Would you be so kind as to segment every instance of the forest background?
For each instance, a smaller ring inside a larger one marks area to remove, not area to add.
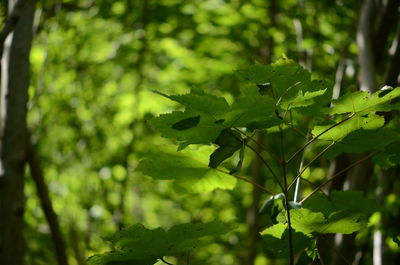
[[[177,108],[176,104],[151,92],[155,90],[168,94],[178,94],[200,89],[229,99],[239,94],[246,85],[237,70],[246,69],[255,62],[270,63],[286,56],[311,71],[313,78],[328,80],[333,88],[333,99],[348,92],[360,90],[375,92],[385,85],[398,86],[400,67],[400,2],[396,0],[332,1],[278,0],[211,0],[195,1],[162,0],[114,1],[98,0],[64,1],[2,0],[0,46],[2,52],[1,95],[1,155],[2,169],[0,180],[0,264],[78,264],[84,264],[89,256],[108,251],[110,246],[103,238],[123,228],[140,222],[149,228],[168,227],[181,223],[219,220],[238,223],[236,229],[226,236],[214,241],[190,254],[190,264],[243,264],[248,265],[287,264],[285,260],[277,260],[264,251],[259,233],[263,224],[258,210],[269,196],[249,183],[238,182],[233,190],[218,189],[210,192],[188,195],[175,190],[171,181],[154,180],[135,170],[143,155],[154,146],[168,143],[146,122],[153,117]],[[328,235],[322,240],[329,264],[400,264],[399,231],[399,168],[394,161],[370,160],[345,173],[325,189],[329,191],[335,189],[356,189],[375,200],[380,209],[371,216],[368,227],[350,236]],[[332,161],[322,157],[302,176],[315,183],[321,183],[366,154],[344,154]],[[241,172],[275,191],[276,186],[261,168],[257,156],[245,161]],[[186,264],[186,255],[168,258],[172,264]],[[319,150],[311,148],[308,155],[312,157]],[[302,196],[311,191],[305,187],[301,189]],[[272,142],[264,137],[265,145]]]

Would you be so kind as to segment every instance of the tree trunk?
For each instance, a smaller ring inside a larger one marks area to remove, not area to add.
[[[39,199],[45,216],[50,228],[52,241],[53,241],[57,263],[60,265],[68,265],[68,261],[66,252],[66,248],[64,240],[58,220],[58,218],[53,208],[51,200],[49,195],[49,191],[44,178],[43,171],[38,158],[34,147],[28,138],[27,155],[27,161],[29,165],[31,175],[34,181]]]
[[[0,264],[20,265],[24,264],[24,251],[23,224],[24,202],[24,170],[26,158],[27,129],[26,118],[28,96],[29,76],[29,55],[33,33],[32,33],[34,10],[34,1],[28,1],[24,6],[20,14],[20,18],[16,24],[14,31],[10,33],[5,42],[2,58],[1,103],[1,122],[0,126],[1,132],[0,137],[1,141],[0,152],[1,163],[0,169]],[[8,0],[9,14],[13,7],[17,4],[17,0]]]

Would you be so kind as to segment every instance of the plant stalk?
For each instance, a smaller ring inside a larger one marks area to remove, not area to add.
[[[288,190],[286,168],[287,163],[285,159],[285,152],[283,132],[281,126],[279,126],[281,143],[281,157],[282,155],[281,163],[283,176],[284,184],[284,190],[283,190],[285,197],[285,209],[287,214],[288,228],[288,241],[289,247],[290,265],[294,265],[293,241],[292,234],[292,230],[290,214],[289,199],[289,192]]]
[[[347,117],[339,122],[333,125],[322,132],[308,141],[305,145],[298,150],[288,159],[286,163],[288,164],[289,163],[301,152],[309,145],[316,140],[321,136],[329,131],[334,128],[345,122],[353,117],[354,117],[355,113],[353,113]]]

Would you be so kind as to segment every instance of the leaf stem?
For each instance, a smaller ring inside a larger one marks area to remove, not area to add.
[[[216,170],[223,173],[230,175],[236,178],[244,181],[249,183],[262,190],[272,195],[274,195],[276,194],[265,187],[253,181],[252,180],[242,176],[238,175],[234,173],[230,173],[226,171],[217,168],[214,170]]]
[[[316,140],[321,136],[329,131],[334,128],[345,122],[353,117],[354,117],[355,113],[352,113],[352,114],[341,121],[333,125],[322,132],[308,141],[303,147],[298,150],[288,159],[286,163],[290,163],[295,157],[309,145]]]
[[[336,142],[335,143],[334,141],[330,144],[323,150],[318,154],[305,166],[304,166],[288,187],[289,191],[291,188],[294,184],[301,176],[308,167],[317,159],[321,156],[333,146]]]
[[[302,83],[303,82],[299,81],[297,82],[291,86],[286,89],[279,98],[276,104],[277,107],[280,103],[280,102],[285,95],[289,92],[289,90]]]
[[[361,159],[353,163],[345,168],[341,170],[330,178],[321,184],[316,188],[299,203],[303,203],[305,201],[324,186],[339,176],[343,173],[347,171],[357,165],[363,162],[371,157],[377,153],[375,152],[376,153],[372,153]]]
[[[292,183],[295,182],[296,182],[296,184],[293,199],[294,203],[296,203],[297,202],[298,194],[300,183],[301,177],[300,173],[302,172],[305,156],[305,151],[304,149],[302,156],[299,166],[298,172],[299,174],[299,178],[295,179],[294,179]],[[292,184],[287,188],[290,190],[290,187]]]
[[[290,265],[294,265],[293,241],[292,234],[292,230],[290,214],[289,199],[287,185],[287,181],[286,166],[287,164],[285,160],[285,150],[283,132],[281,126],[279,125],[280,136],[281,144],[281,163],[283,176],[284,184],[284,189],[283,191],[285,195],[285,209],[287,214],[288,226],[288,241],[289,247]]]
[[[273,170],[272,168],[259,152],[254,148],[246,143],[246,146],[252,150],[261,160],[271,173],[283,192],[284,192],[285,188],[284,187],[279,180],[278,176],[276,174]]]
[[[246,133],[235,127],[234,129],[241,134],[252,141],[261,148],[266,151],[270,155],[277,161],[279,162],[280,160],[277,156],[262,144],[258,141],[252,136],[246,134]]]

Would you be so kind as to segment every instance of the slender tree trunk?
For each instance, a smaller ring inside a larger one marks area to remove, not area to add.
[[[27,159],[32,177],[36,186],[37,193],[45,216],[50,228],[53,243],[58,265],[68,265],[65,242],[59,225],[58,218],[53,208],[51,200],[49,196],[49,191],[44,179],[43,171],[33,145],[28,139],[27,154]]]
[[[5,42],[2,58],[1,103],[1,143],[0,152],[1,152],[0,185],[0,264],[9,265],[20,265],[24,264],[24,251],[23,224],[24,202],[24,172],[26,157],[27,132],[26,117],[28,96],[29,76],[29,56],[33,34],[32,29],[33,25],[34,7],[35,5],[33,0],[26,2],[20,14],[20,18],[16,24],[13,32],[9,34]],[[9,14],[16,3],[16,0],[8,0]]]

